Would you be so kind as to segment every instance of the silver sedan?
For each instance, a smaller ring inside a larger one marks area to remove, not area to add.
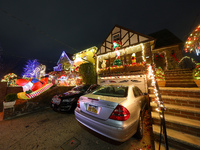
[[[127,140],[135,134],[136,134],[139,139],[141,139],[143,135],[143,113],[147,105],[147,100],[145,95],[141,91],[138,87],[131,85],[126,86],[120,85],[105,85],[102,86],[92,93],[85,95],[81,96],[77,102],[77,106],[75,110],[75,116],[78,121],[85,126],[94,131],[102,135],[117,141],[122,142]]]

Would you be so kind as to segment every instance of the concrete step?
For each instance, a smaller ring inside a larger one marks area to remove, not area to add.
[[[176,96],[187,97],[200,98],[200,88],[194,87],[184,88],[186,87],[159,87],[159,88],[161,95]],[[154,94],[154,88],[152,87],[147,88],[149,89],[149,94]]]
[[[200,108],[200,98],[194,97],[187,97],[177,96],[161,95],[162,99],[162,100],[164,103],[165,104],[170,104],[182,106],[186,106]],[[151,101],[153,101],[155,97],[155,94],[149,94],[149,97]]]
[[[193,77],[194,76],[165,76],[165,80],[194,80]]]
[[[155,141],[154,142],[155,150],[158,150],[159,148],[159,142]],[[160,150],[166,150],[165,145],[161,143]],[[176,150],[176,149],[172,147],[168,147],[169,150]]]
[[[167,81],[165,86],[168,87],[196,87],[198,86],[194,83],[196,82],[189,82],[175,83],[167,83]]]
[[[165,113],[170,115],[177,116],[190,119],[200,120],[200,108],[197,108],[185,106],[181,106],[169,104],[165,104],[163,105],[167,108],[166,109]],[[150,106],[151,106],[153,111],[155,111],[156,107],[157,109],[157,104],[152,102],[150,102]]]
[[[189,119],[165,114],[165,118],[166,124],[167,127],[175,130],[187,133],[192,135],[199,136],[200,136],[200,121],[198,120]],[[151,112],[151,114],[154,124],[158,124],[158,125],[160,124],[160,120],[159,113],[157,112]]]
[[[196,108],[184,106],[180,106],[169,104],[164,104],[164,106],[168,109],[173,110],[177,110],[186,112],[190,112],[200,114],[200,108]],[[151,103],[153,102],[150,103],[152,107],[157,107],[157,104],[155,103]]]
[[[200,137],[195,136],[188,134],[186,134],[182,132],[176,131],[172,129],[167,128],[166,130],[167,132],[168,144],[172,146],[178,148],[176,149],[193,150],[199,150],[200,148]],[[160,126],[156,125],[153,125],[153,131],[155,138],[156,142],[159,138],[160,132]]]
[[[177,80],[173,79],[175,80],[165,80],[167,84],[168,83],[195,83],[193,79],[175,79]]]
[[[172,70],[167,70],[164,72],[170,72],[183,71],[191,71],[191,69],[174,69]]]
[[[175,76],[178,75],[183,75],[184,76],[185,75],[190,76],[188,75],[192,75],[193,72],[191,71],[187,71],[185,72],[165,72],[165,76],[166,76],[170,75],[168,76],[175,75]]]

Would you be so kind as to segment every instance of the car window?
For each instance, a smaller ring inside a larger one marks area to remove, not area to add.
[[[133,87],[133,92],[135,97],[142,96],[143,94],[139,88],[137,87]]]
[[[128,87],[126,86],[101,86],[101,87],[94,91],[93,94],[98,95],[108,96],[113,97],[127,97],[127,95]]]
[[[89,93],[97,89],[100,85],[94,84],[92,85],[88,88],[86,92]]]
[[[137,87],[135,87],[140,95],[142,96],[143,94],[141,90]]]

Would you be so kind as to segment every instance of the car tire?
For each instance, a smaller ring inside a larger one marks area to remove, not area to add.
[[[143,135],[143,116],[141,112],[140,115],[137,129],[136,136],[138,139],[142,139]]]

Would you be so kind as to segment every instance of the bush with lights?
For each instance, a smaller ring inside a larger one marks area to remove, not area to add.
[[[197,64],[194,70],[193,71],[193,76],[195,80],[200,80],[200,63],[197,63]]]
[[[18,85],[16,85],[17,75],[13,73],[8,73],[10,74],[5,75],[3,79],[1,79],[1,82],[7,82],[7,85],[13,87]]]
[[[158,67],[156,71],[156,79],[157,81],[161,81],[165,80],[165,75],[163,69],[160,67]]]

